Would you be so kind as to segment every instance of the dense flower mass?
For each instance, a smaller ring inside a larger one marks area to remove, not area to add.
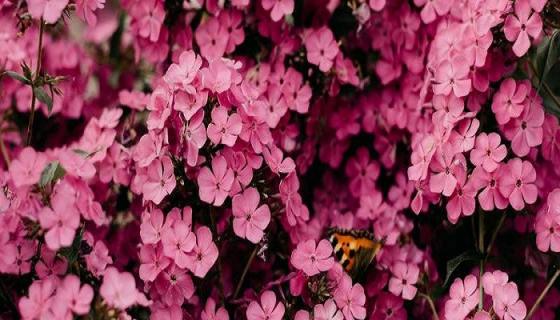
[[[0,0],[0,319],[156,319],[251,320],[556,319],[560,317],[560,110],[560,1],[556,0],[47,0]]]

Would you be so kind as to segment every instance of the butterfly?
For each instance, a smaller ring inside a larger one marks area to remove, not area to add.
[[[372,233],[366,230],[350,230],[338,228],[330,228],[327,233],[334,250],[335,257],[345,270],[354,280],[365,273],[378,252],[382,247],[382,242],[375,239]]]

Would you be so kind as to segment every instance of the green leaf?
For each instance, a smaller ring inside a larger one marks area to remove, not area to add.
[[[447,268],[445,281],[443,286],[446,287],[448,284],[454,271],[463,263],[469,261],[476,261],[480,259],[480,255],[474,252],[471,252],[467,251],[456,257],[452,259],[447,262]]]
[[[39,182],[39,187],[43,188],[49,184],[54,182],[63,177],[65,173],[65,171],[58,161],[54,161],[54,162],[49,163],[44,169],[41,174],[41,176]]]
[[[546,111],[560,118],[560,89],[558,76],[560,69],[560,38],[560,30],[555,30],[552,35],[543,39],[538,47],[531,53],[529,62],[533,70],[534,75],[531,80],[534,86],[542,97],[544,106]]]
[[[24,76],[16,72],[12,71],[5,71],[1,74],[4,75],[6,75],[10,77],[27,85],[28,85],[32,82]]]
[[[89,157],[91,155],[88,152],[80,149],[73,149],[72,151],[77,154],[85,158]]]
[[[68,264],[68,268],[70,268],[74,262],[78,259],[81,247],[81,245],[83,234],[84,229],[82,227],[77,234],[74,239],[71,246],[69,247],[60,249],[59,253],[63,256],[67,258]]]
[[[38,100],[46,105],[47,105],[48,111],[50,115],[53,106],[53,102],[52,97],[47,94],[45,90],[41,87],[35,87],[33,90]]]
[[[23,73],[25,77],[25,78],[29,79],[33,79],[33,74],[29,66],[24,62],[21,65],[22,71],[23,69]]]
[[[554,30],[553,34],[549,37],[544,38],[540,45],[537,48],[532,58],[534,64],[536,68],[541,81],[545,79],[554,66],[559,62],[560,40],[560,34],[559,30]]]

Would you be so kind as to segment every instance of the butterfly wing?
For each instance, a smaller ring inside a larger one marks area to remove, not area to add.
[[[367,271],[373,260],[381,248],[381,244],[380,243],[370,239],[360,239],[360,244],[359,248],[356,253],[353,265],[351,269],[347,271],[353,279],[358,279]]]
[[[333,229],[329,231],[331,244],[332,244],[337,261],[342,265],[343,269],[355,279],[366,271],[376,255],[381,248],[381,243],[374,240],[372,236],[368,233],[356,231],[350,231],[338,229]]]

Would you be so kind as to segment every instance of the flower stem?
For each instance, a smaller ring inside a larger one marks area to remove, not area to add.
[[[40,23],[39,43],[38,48],[37,61],[36,70],[34,75],[34,79],[32,79],[31,87],[32,91],[31,110],[27,131],[26,145],[29,146],[31,142],[33,127],[35,112],[36,101],[35,88],[37,81],[40,76],[42,58],[43,44],[43,39],[45,23],[41,18]]]
[[[507,216],[505,212],[501,217],[492,235],[489,243],[487,247],[486,252],[487,255],[490,254],[491,250],[492,249],[498,233],[502,226],[505,221],[506,216]]]
[[[234,301],[237,297],[240,291],[249,268],[257,253],[259,248],[258,244],[253,250],[245,266],[240,279],[239,280],[238,284],[234,293],[233,297]]]
[[[439,320],[439,317],[434,303],[432,299],[428,294],[422,293],[420,291],[419,295],[424,298],[425,298],[429,305],[433,315],[433,319],[435,320]]]
[[[224,296],[224,290],[222,280],[223,282],[222,271],[222,256],[220,253],[218,256],[217,263],[217,268],[219,280],[218,283],[218,288],[222,302],[223,304]],[[216,236],[216,241],[220,251],[221,251],[222,243],[218,237],[218,231],[216,223],[215,212],[213,206],[211,206],[210,211],[210,217],[211,221],[212,231]]]
[[[2,155],[2,157],[6,165],[6,169],[8,169],[9,168],[11,163],[9,155],[6,148],[2,134],[3,133],[0,129],[0,151]]]
[[[546,286],[538,297],[528,313],[526,318],[525,319],[529,320],[537,309],[537,308],[544,298],[555,282],[560,275],[560,269],[558,269],[551,278]]]

